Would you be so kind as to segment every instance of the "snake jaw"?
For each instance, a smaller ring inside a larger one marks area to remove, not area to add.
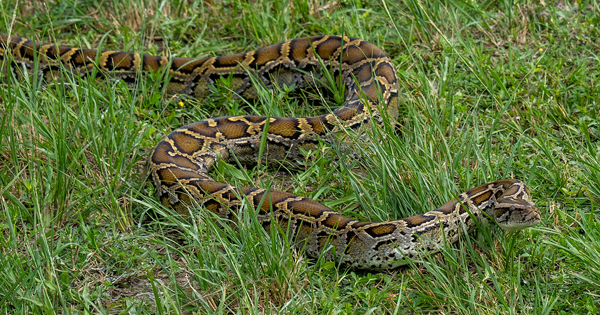
[[[497,224],[502,228],[509,231],[518,231],[535,225],[539,223],[541,219],[541,213],[534,203],[528,200],[511,198],[505,198],[502,202],[498,202],[494,210],[494,217]]]

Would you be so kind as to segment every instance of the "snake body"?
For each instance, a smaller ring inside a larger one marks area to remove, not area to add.
[[[368,42],[355,38],[335,36],[317,36],[290,40],[253,51],[232,55],[195,59],[162,57],[115,51],[104,51],[38,44],[23,38],[0,34],[0,61],[5,65],[1,68],[17,72],[24,66],[32,73],[35,68],[46,81],[55,79],[54,73],[60,65],[74,75],[84,76],[95,68],[127,82],[133,82],[140,72],[168,70],[170,79],[166,89],[171,94],[190,94],[202,100],[221,77],[231,78],[231,89],[244,98],[256,98],[251,76],[255,76],[269,88],[276,84],[302,87],[309,81],[322,78],[326,70],[343,80],[347,92],[344,104],[331,113],[312,117],[231,116],[206,119],[177,129],[160,141],[151,153],[148,163],[157,197],[165,205],[185,214],[191,205],[198,204],[224,218],[233,219],[242,206],[251,206],[257,209],[257,218],[268,231],[275,224],[285,227],[297,246],[304,249],[308,256],[334,260],[354,268],[376,270],[393,268],[436,251],[446,242],[455,242],[464,229],[470,230],[487,215],[507,230],[519,230],[540,222],[540,213],[531,199],[529,191],[522,181],[511,179],[494,181],[469,190],[438,208],[423,214],[398,220],[379,222],[362,222],[350,219],[314,200],[279,191],[254,187],[238,187],[213,180],[208,173],[218,160],[256,163],[263,136],[266,141],[264,150],[269,160],[295,159],[302,156],[302,151],[316,148],[319,139],[335,139],[334,134],[344,128],[357,129],[369,123],[381,123],[382,115],[397,118],[398,78],[392,62],[383,50]],[[332,245],[336,250],[324,250]]]

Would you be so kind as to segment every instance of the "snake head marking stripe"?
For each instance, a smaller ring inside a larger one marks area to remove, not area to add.
[[[511,231],[518,231],[528,227],[533,226],[539,223],[541,219],[541,213],[534,203],[528,200],[508,197],[499,198],[493,208],[493,217],[498,225],[504,229]]]

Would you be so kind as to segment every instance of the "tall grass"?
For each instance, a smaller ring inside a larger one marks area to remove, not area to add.
[[[379,2],[307,0],[247,2],[236,0],[207,2],[132,0],[103,2],[70,0],[48,3],[6,1],[0,3],[0,30],[41,41],[90,48],[135,51],[161,55],[210,56],[244,51],[292,38],[318,34],[341,34],[363,38],[381,47],[394,58],[401,81],[400,119],[366,130],[367,137],[352,136],[344,145],[323,143],[317,151],[309,153],[302,170],[286,170],[263,162],[248,168],[219,162],[212,176],[232,184],[284,190],[313,198],[353,218],[376,221],[395,219],[431,210],[469,188],[498,178],[520,178],[528,184],[544,219],[539,226],[512,235],[489,223],[441,252],[392,271],[376,273],[346,269],[329,262],[309,260],[275,229],[268,234],[253,217],[254,210],[248,206],[235,226],[196,207],[185,220],[155,200],[144,170],[145,157],[162,136],[181,125],[209,117],[240,114],[298,116],[325,113],[344,95],[334,81],[307,91],[291,91],[287,86],[268,90],[258,87],[259,101],[251,102],[235,98],[224,79],[206,100],[164,95],[162,88],[164,73],[142,76],[134,89],[118,81],[93,76],[82,79],[65,76],[61,81],[41,83],[35,75],[17,81],[2,73],[0,89],[0,306],[2,313],[140,313],[220,313],[517,314],[599,313],[599,222],[597,210],[600,198],[598,47],[600,9],[594,0],[573,3],[424,1]]]

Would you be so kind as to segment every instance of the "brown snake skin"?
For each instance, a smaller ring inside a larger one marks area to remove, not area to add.
[[[256,162],[262,137],[266,135],[266,152],[269,160],[294,159],[302,156],[301,150],[316,149],[319,138],[331,141],[334,133],[346,128],[356,129],[371,122],[381,123],[382,109],[393,119],[397,118],[398,79],[393,63],[381,49],[363,40],[337,36],[317,36],[291,40],[253,51],[233,55],[198,59],[161,57],[114,51],[101,51],[40,44],[19,37],[0,34],[0,60],[3,72],[22,73],[24,67],[33,74],[37,59],[38,74],[47,81],[55,79],[58,67],[63,66],[73,75],[84,76],[93,69],[131,83],[139,73],[168,69],[170,77],[166,92],[190,94],[202,100],[217,79],[231,75],[233,90],[243,98],[257,98],[250,76],[254,75],[270,87],[276,84],[301,87],[307,82],[322,78],[322,67],[343,79],[347,93],[345,103],[331,113],[313,117],[282,117],[240,116],[209,118],[177,129],[157,144],[149,159],[149,166],[158,199],[166,206],[186,214],[189,206],[196,203],[224,218],[234,219],[234,213],[245,205],[258,208],[257,218],[268,231],[275,221],[287,228],[296,245],[310,256],[334,260],[355,268],[379,270],[396,267],[436,251],[446,242],[455,242],[463,230],[462,223],[470,230],[488,215],[506,230],[519,230],[540,222],[540,213],[531,199],[529,191],[522,181],[510,179],[491,182],[472,189],[432,211],[404,219],[381,222],[362,222],[350,219],[313,200],[283,192],[253,187],[237,187],[215,181],[208,174],[217,160],[248,162]],[[336,250],[323,250],[332,245]]]

